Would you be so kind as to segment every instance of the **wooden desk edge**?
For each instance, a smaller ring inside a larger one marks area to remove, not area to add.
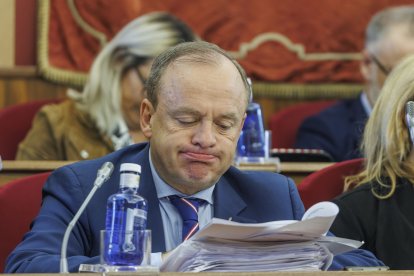
[[[62,166],[70,164],[74,162],[74,161],[39,161],[26,161],[8,160],[3,160],[2,163],[3,168],[0,172],[13,171],[31,171],[36,172],[51,171],[56,169]]]
[[[328,162],[309,163],[305,162],[283,162],[279,165],[273,164],[251,164],[247,165],[245,164],[238,166],[242,170],[250,170],[267,171],[271,171],[275,172],[280,170],[280,173],[298,172],[301,173],[310,173],[321,169],[333,164]],[[13,171],[31,171],[36,172],[51,171],[56,169],[62,166],[70,164],[76,162],[74,161],[24,161],[6,160],[2,160],[3,167],[0,172]]]
[[[27,161],[3,160],[3,167],[0,173],[0,186],[1,186],[15,179],[30,175],[54,170],[62,166],[70,164],[76,161]],[[301,162],[283,163],[277,164],[244,164],[238,167],[243,170],[278,172],[291,178],[292,178],[296,185],[300,185],[302,179],[313,172],[322,169],[334,163],[303,163]]]

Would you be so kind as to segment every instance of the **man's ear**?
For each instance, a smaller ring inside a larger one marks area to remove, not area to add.
[[[152,137],[151,119],[155,111],[151,102],[146,98],[141,102],[140,111],[140,122],[141,130],[146,138],[148,139]]]
[[[363,50],[365,51],[362,51],[362,59],[360,63],[360,70],[361,74],[365,81],[369,81],[371,77],[371,72],[372,60],[367,50]]]

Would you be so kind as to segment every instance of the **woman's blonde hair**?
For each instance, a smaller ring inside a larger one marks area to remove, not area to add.
[[[123,118],[121,107],[121,83],[123,75],[130,69],[135,68],[151,60],[168,48],[182,42],[198,40],[196,36],[188,26],[177,18],[167,13],[161,12],[153,12],[137,18],[128,24],[103,48],[94,61],[90,70],[88,80],[82,92],[78,93],[72,91],[68,93],[69,97],[77,102],[77,107],[82,110],[88,113],[101,133],[111,135],[116,129],[119,123]]]
[[[356,175],[345,178],[345,185],[346,189],[354,185],[358,186],[362,184],[372,182],[379,184],[372,187],[372,191],[376,197],[383,199],[391,197],[395,191],[398,177],[407,179],[414,184],[414,163],[408,158],[412,147],[412,143],[406,123],[405,119],[406,113],[406,103],[414,99],[414,54],[404,59],[391,73],[387,78],[376,102],[371,115],[365,127],[362,145],[365,159],[365,165],[363,171]]]

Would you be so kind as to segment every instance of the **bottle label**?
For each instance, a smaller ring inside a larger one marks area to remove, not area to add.
[[[144,230],[146,229],[147,213],[145,210],[139,209],[135,209],[134,224],[134,229],[140,229]]]
[[[140,178],[139,174],[123,173],[121,175],[120,183],[120,187],[132,188],[136,188],[139,186],[139,182]]]
[[[135,216],[138,217],[145,219],[147,218],[147,211],[140,209],[135,209]]]
[[[134,209],[127,208],[126,220],[126,224],[125,229],[126,231],[130,231],[134,230],[134,220],[135,214]]]

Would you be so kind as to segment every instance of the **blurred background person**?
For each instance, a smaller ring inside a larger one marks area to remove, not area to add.
[[[368,249],[392,269],[414,269],[414,237],[413,233],[414,229],[414,136],[409,135],[414,133],[414,107],[412,108],[410,125],[406,119],[406,105],[408,101],[414,101],[414,56],[410,56],[395,68],[385,83],[365,128],[363,139],[363,150],[366,161],[365,167],[361,173],[346,178],[346,188],[353,185],[357,187],[333,200],[339,207],[340,211],[331,229],[335,235],[365,242],[362,248]]]
[[[365,41],[365,48],[362,53],[363,58],[360,64],[360,68],[364,81],[364,89],[359,98],[344,100],[305,120],[299,129],[296,139],[295,148],[302,148],[321,149],[330,154],[335,161],[341,161],[356,158],[362,155],[359,149],[365,124],[379,95],[382,86],[386,77],[401,59],[410,54],[414,54],[414,5],[388,8],[374,15],[366,28]]]
[[[130,22],[103,48],[94,61],[90,70],[88,80],[82,92],[69,90],[68,95],[69,99],[59,104],[47,105],[40,110],[35,118],[31,129],[19,147],[16,159],[21,160],[77,160],[97,158],[131,144],[146,141],[141,131],[139,113],[140,105],[145,93],[145,84],[153,59],[159,54],[168,48],[182,42],[197,40],[197,37],[186,24],[170,14],[162,12],[154,12],[142,16]]]

